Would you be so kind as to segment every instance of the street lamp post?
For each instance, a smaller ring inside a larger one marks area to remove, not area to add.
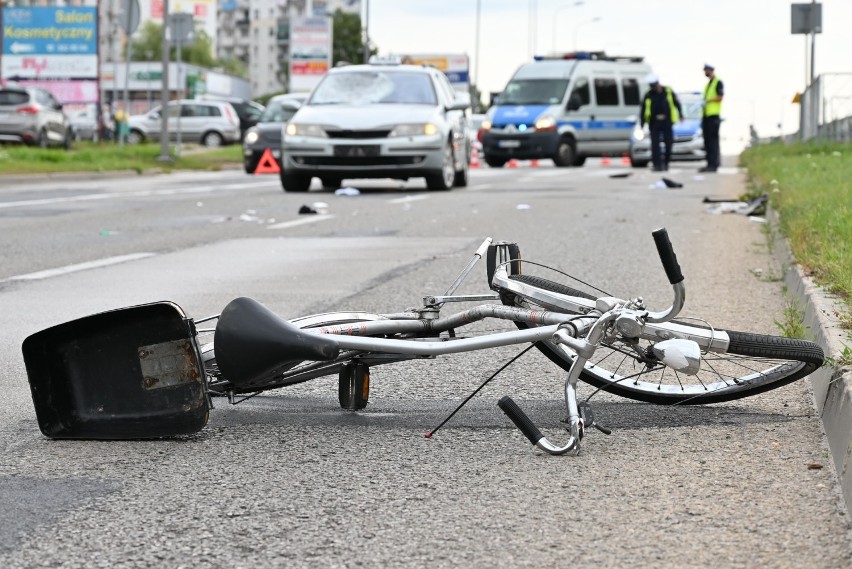
[[[573,36],[573,48],[575,52],[577,49],[577,41],[579,29],[584,25],[601,21],[601,17],[595,17],[595,18],[580,23],[575,27]]]
[[[572,8],[583,5],[585,1],[579,0],[572,4],[559,7],[555,10],[553,17],[552,51],[552,52],[556,53],[557,43],[557,31],[558,15],[563,11],[568,8]]]

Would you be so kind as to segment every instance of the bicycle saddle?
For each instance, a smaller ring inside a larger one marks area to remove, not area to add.
[[[339,353],[338,344],[333,338],[304,331],[283,319],[255,300],[245,297],[233,299],[223,310],[215,328],[214,345],[216,361],[223,377],[238,387],[253,387],[257,380],[276,375],[304,360],[319,361],[333,360]]]

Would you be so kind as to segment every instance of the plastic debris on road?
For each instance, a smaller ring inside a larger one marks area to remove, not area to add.
[[[355,196],[360,195],[360,191],[356,188],[352,187],[343,187],[335,190],[335,195],[340,196]]]

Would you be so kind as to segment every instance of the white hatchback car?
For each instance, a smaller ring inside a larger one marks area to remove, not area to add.
[[[198,143],[208,147],[216,147],[239,142],[241,137],[240,121],[236,111],[231,103],[223,101],[189,100],[182,100],[167,103],[169,139],[175,142],[179,128],[182,141]],[[130,116],[128,142],[132,144],[148,141],[159,141],[161,136],[162,122],[159,105],[146,114]]]
[[[470,151],[466,110],[470,105],[469,97],[456,93],[445,74],[432,67],[400,64],[398,60],[379,60],[373,57],[370,64],[335,67],[324,77],[287,125],[282,143],[282,186],[285,191],[303,192],[308,190],[313,177],[319,177],[324,188],[337,188],[344,178],[392,178],[405,180],[415,177],[425,177],[429,190],[448,190],[455,186],[467,186]]]

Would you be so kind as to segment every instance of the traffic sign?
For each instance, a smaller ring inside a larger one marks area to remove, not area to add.
[[[119,19],[121,28],[129,36],[133,34],[138,28],[140,21],[140,9],[138,0],[122,0],[122,8],[121,15]]]
[[[193,15],[188,13],[174,13],[169,15],[168,29],[169,33],[169,40],[172,45],[180,44],[184,45],[192,41],[194,34],[194,22]]]

